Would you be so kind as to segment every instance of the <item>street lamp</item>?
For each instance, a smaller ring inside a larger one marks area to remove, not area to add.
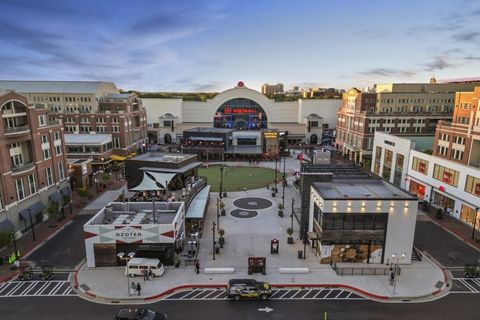
[[[217,214],[217,229],[218,231],[220,227],[219,223],[220,211],[220,205],[221,201],[220,198],[217,198],[216,204]]]
[[[399,266],[399,260],[405,258],[405,253],[403,253],[399,256],[397,256],[394,252],[391,257],[392,257],[393,273],[393,278],[391,274],[391,281],[393,281],[394,282],[390,284],[393,285],[393,294],[395,295],[397,281],[397,277],[399,269],[398,264]]]
[[[30,224],[32,235],[32,241],[35,241],[35,235],[33,221],[31,214],[31,210],[29,207],[28,212],[29,216]]]
[[[219,197],[222,198],[223,190],[223,173],[225,168],[224,165],[221,165],[220,168],[220,184],[219,193]]]
[[[135,256],[135,253],[133,252],[128,253],[127,257],[124,252],[119,252],[117,255],[117,257],[121,260],[127,261],[126,262],[127,265],[126,270],[129,270],[128,269],[128,260],[129,260]],[[129,277],[128,272],[126,271],[127,287],[127,291],[129,296],[131,295],[130,288]]]
[[[291,228],[293,231],[293,225],[294,209],[294,202],[295,204],[294,198],[292,198],[291,205]]]
[[[477,218],[478,213],[479,209],[480,208],[476,207],[475,210],[473,221],[472,233],[471,237],[474,241],[475,239],[475,234]]]
[[[286,157],[283,157],[283,176],[282,193],[282,204],[284,208],[285,206],[285,190],[286,182],[285,167]]]
[[[213,260],[215,260],[215,252],[216,248],[215,233],[215,221],[213,221],[213,227],[212,229],[213,233],[212,237],[213,241]]]

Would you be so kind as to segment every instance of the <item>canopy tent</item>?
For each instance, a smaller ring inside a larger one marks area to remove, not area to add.
[[[133,191],[153,191],[157,190],[164,189],[163,185],[160,184],[149,176],[148,176],[146,172],[144,170],[143,174],[143,178],[141,182],[136,186],[128,190]]]
[[[172,179],[176,176],[177,173],[170,173],[160,172],[146,171],[147,174],[153,177],[155,181],[159,184],[163,186],[168,185]]]
[[[123,156],[116,155],[112,155],[109,157],[115,161],[123,161],[127,159],[127,157]]]

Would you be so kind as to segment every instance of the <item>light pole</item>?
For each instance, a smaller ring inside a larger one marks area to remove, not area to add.
[[[126,267],[126,271],[127,287],[127,291],[129,296],[131,295],[130,288],[129,278],[128,269],[128,261],[135,256],[135,253],[133,252],[128,253],[127,257],[124,252],[119,252],[117,255],[117,257],[121,260],[127,261],[126,262],[127,266]]]
[[[19,255],[18,253],[16,239],[15,232],[13,229],[11,232],[12,244],[13,244],[15,260],[18,260],[19,259]]]
[[[216,206],[217,210],[217,229],[218,231],[220,227],[219,222],[220,212],[219,208],[220,210],[220,205],[221,201],[220,198],[217,198]]]
[[[282,204],[284,208],[285,206],[285,189],[286,183],[285,166],[286,159],[287,158],[283,157],[283,176],[282,193]]]
[[[28,209],[28,211],[29,217],[31,230],[32,234],[32,241],[35,241],[35,233],[34,229],[33,220],[31,214],[31,209]]]
[[[215,260],[215,252],[216,248],[215,233],[215,221],[213,221],[213,229],[212,227],[213,235],[213,239],[212,237],[213,241],[212,241],[213,243],[213,260]]]
[[[292,198],[291,205],[291,228],[293,231],[293,225],[294,209],[294,202],[295,204],[294,198]]]
[[[475,239],[475,234],[477,218],[479,208],[477,207],[476,206],[475,210],[473,222],[472,233],[471,237],[474,241]]]
[[[399,256],[397,256],[394,252],[391,257],[392,257],[392,264],[394,264],[393,271],[393,294],[395,295],[397,280],[398,268],[399,260],[405,258],[405,253],[403,253]]]
[[[219,197],[222,198],[223,190],[223,175],[224,167],[222,164],[220,167],[220,174],[221,172],[220,179],[220,184],[219,193]]]
[[[275,157],[275,186],[277,183],[277,177],[278,179],[277,173],[278,175],[277,169],[278,157],[278,153]]]

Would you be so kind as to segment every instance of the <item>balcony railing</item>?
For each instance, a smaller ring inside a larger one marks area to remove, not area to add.
[[[16,173],[23,171],[29,170],[30,169],[36,166],[34,162],[28,162],[30,163],[25,163],[14,166],[11,167],[11,170]]]
[[[58,120],[52,120],[48,121],[48,125],[50,126],[53,125],[57,125],[61,124],[61,121],[57,119]]]
[[[5,127],[4,130],[5,134],[12,134],[22,132],[26,132],[30,131],[30,127],[27,125],[22,125],[24,126],[9,127]]]

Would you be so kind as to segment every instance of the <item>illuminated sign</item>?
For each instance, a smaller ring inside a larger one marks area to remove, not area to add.
[[[447,183],[450,184],[451,184],[452,178],[452,174],[448,172],[444,172],[442,181]]]
[[[227,114],[251,114],[258,113],[258,111],[256,109],[252,108],[233,108],[227,107],[224,109],[224,113]]]
[[[477,183],[475,187],[475,193],[476,195],[480,195],[480,183]]]
[[[277,132],[265,132],[264,135],[265,138],[268,139],[276,139],[277,137]]]

